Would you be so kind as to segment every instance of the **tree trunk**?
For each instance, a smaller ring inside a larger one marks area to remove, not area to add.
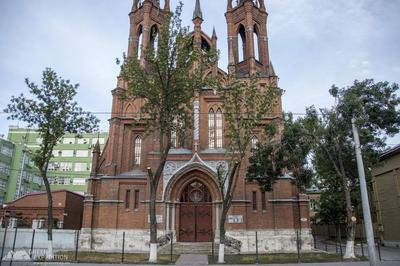
[[[156,207],[156,200],[157,194],[156,196],[159,181],[163,173],[163,171],[171,145],[170,136],[167,140],[167,145],[164,150],[164,146],[163,131],[160,134],[160,149],[161,153],[160,162],[154,175],[152,173],[151,168],[148,168],[148,174],[150,181],[150,202],[149,206],[150,222],[150,249],[149,262],[153,263],[157,262],[157,247],[158,243],[157,238],[157,230]]]
[[[342,183],[345,196],[346,208],[346,214],[347,218],[346,225],[346,249],[344,257],[346,259],[351,259],[355,258],[354,248],[355,228],[355,222],[352,220],[353,216],[353,210],[352,206],[350,190],[348,186],[348,182],[347,178],[343,178],[343,182]]]
[[[225,223],[228,212],[230,208],[233,196],[232,196],[234,189],[235,191],[235,186],[237,178],[237,176],[239,172],[237,171],[240,166],[240,162],[235,162],[233,168],[229,174],[228,181],[228,185],[226,193],[224,193],[225,187],[225,182],[221,183],[220,182],[220,187],[222,198],[223,196],[222,203],[223,201],[222,212],[220,218],[220,240],[219,251],[218,262],[220,263],[224,263],[224,258],[225,244],[226,236]]]
[[[157,239],[157,229],[156,208],[156,189],[153,178],[151,181],[150,202],[149,208],[150,216],[150,248],[149,263],[153,263],[157,262],[157,244],[158,246]]]
[[[219,246],[218,263],[225,263],[224,259],[226,234],[225,226],[226,216],[228,211],[226,207],[225,203],[223,203],[223,208],[222,213],[220,219],[220,242]]]
[[[47,195],[48,205],[48,221],[47,225],[48,243],[48,248],[46,258],[47,260],[51,260],[54,258],[53,247],[53,236],[52,232],[53,226],[53,207],[52,196],[49,182],[46,175],[42,173],[42,177],[45,185]]]

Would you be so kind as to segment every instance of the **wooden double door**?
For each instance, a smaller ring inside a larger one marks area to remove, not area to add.
[[[183,203],[180,207],[180,220],[179,237],[179,241],[184,242],[211,242],[213,238],[212,221],[212,204],[201,203],[197,204],[189,203]]]

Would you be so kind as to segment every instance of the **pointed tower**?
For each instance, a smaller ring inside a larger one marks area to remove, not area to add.
[[[243,77],[256,74],[262,77],[268,77],[270,72],[269,69],[269,53],[267,33],[267,13],[265,9],[264,0],[238,0],[236,6],[233,5],[232,0],[228,0],[226,15],[228,30],[229,64],[228,68],[230,73]]]
[[[213,29],[212,38],[211,36],[213,47],[216,47],[217,45],[217,39],[218,39],[215,28],[214,26]]]
[[[145,0],[141,1],[137,0],[134,0],[131,13],[129,14],[130,20],[130,31],[128,52],[128,56],[136,56],[142,60],[143,60],[144,54],[141,52],[150,45],[154,45],[155,37],[159,31],[160,27],[163,22],[164,15],[170,10],[170,1],[166,0],[163,9],[161,9],[159,0]]]
[[[94,147],[92,154],[93,154],[92,159],[92,167],[90,175],[92,176],[96,176],[98,172],[98,168],[100,156],[101,154],[99,141],[98,139]]]
[[[196,0],[195,7],[193,14],[193,18],[192,21],[194,25],[194,43],[195,47],[200,48],[201,48],[202,41],[201,38],[201,26],[203,22],[203,16],[200,4],[200,0]]]

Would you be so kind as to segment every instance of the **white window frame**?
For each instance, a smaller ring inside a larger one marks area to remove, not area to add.
[[[139,134],[135,139],[134,148],[134,166],[140,166],[141,162],[142,150],[142,138]]]
[[[208,132],[209,148],[214,149],[215,147],[215,114],[213,109],[212,108],[209,110],[208,119]]]

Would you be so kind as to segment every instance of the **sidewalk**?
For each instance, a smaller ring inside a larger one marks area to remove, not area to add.
[[[381,256],[382,261],[397,261],[398,265],[400,265],[400,248],[379,246],[380,250]],[[325,244],[324,240],[318,237],[316,239],[316,248],[317,250],[326,251],[326,247],[328,252],[336,253],[336,245],[331,243],[325,246]],[[358,256],[365,255],[363,256],[368,257],[368,248],[367,244],[364,243],[362,249],[360,244],[355,245],[355,254]],[[379,251],[377,247],[376,248],[376,254],[378,260],[379,258]],[[345,244],[342,244],[342,251],[344,254],[345,250]],[[337,249],[337,253],[340,253],[340,246],[339,243]]]

